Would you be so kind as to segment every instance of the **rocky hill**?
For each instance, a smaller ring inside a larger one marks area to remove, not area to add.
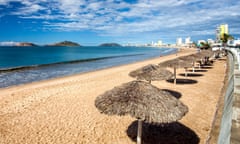
[[[104,43],[98,46],[112,47],[121,47],[121,45],[116,43]]]
[[[79,44],[74,42],[68,41],[62,41],[64,42],[59,42],[54,44],[46,45],[49,46],[81,46]]]

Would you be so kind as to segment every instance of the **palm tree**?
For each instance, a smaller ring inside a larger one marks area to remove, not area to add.
[[[221,36],[222,43],[223,41],[224,46],[225,48],[225,46],[228,41],[229,40],[233,40],[234,38],[232,35],[224,33],[222,37]]]
[[[201,44],[201,47],[199,48],[204,49],[209,49],[210,48],[210,44],[206,42],[207,43],[204,42],[199,43]]]

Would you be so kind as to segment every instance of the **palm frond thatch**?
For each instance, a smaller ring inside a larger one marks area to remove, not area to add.
[[[190,55],[179,57],[179,59],[186,61],[193,62],[198,61],[196,60],[200,59],[198,55],[196,54],[192,54]]]
[[[214,52],[209,50],[203,50],[199,53],[197,53],[195,54],[199,56],[199,58],[210,57],[214,54]]]
[[[160,63],[159,66],[162,67],[166,67],[177,68],[181,68],[192,67],[192,62],[191,62],[178,58],[170,60]]]
[[[133,71],[129,73],[129,76],[136,78],[138,79],[136,80],[156,81],[157,80],[165,80],[169,79],[173,77],[173,74],[169,71],[163,68],[161,68],[157,65],[150,64],[148,65]]]
[[[120,86],[116,87],[109,91],[107,91],[103,94],[97,97],[95,101],[95,105],[99,110],[101,112],[110,115],[124,115],[129,114],[134,117],[145,121],[151,123],[169,123],[180,119],[188,112],[188,108],[182,103],[177,99],[169,93],[158,88],[146,82],[140,81],[133,81],[124,84]]]

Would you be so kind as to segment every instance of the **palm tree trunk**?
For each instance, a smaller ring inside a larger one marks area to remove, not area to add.
[[[187,68],[185,68],[185,76],[186,78],[188,73],[187,72]]]
[[[176,84],[176,67],[174,67],[174,84]]]
[[[138,119],[138,126],[137,139],[137,144],[141,144],[142,128],[142,120]]]

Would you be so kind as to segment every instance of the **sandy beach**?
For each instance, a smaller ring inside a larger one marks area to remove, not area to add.
[[[76,143],[81,144],[131,144],[135,143],[136,131],[136,119],[129,116],[108,116],[99,112],[94,105],[94,101],[97,96],[114,87],[135,79],[128,76],[128,72],[149,64],[155,64],[184,55],[188,55],[197,52],[193,49],[181,49],[176,57],[175,54],[152,59],[126,65],[70,76],[28,84],[4,88],[0,89],[0,144],[31,144],[40,143],[65,144],[67,143],[72,144]],[[145,143],[177,143],[175,142],[194,144],[198,143],[203,144],[207,141],[216,109],[217,102],[220,96],[223,85],[226,67],[226,60],[219,60],[214,62],[213,67],[206,67],[200,70],[196,69],[195,73],[189,72],[189,77],[184,78],[184,69],[178,69],[177,71],[179,82],[183,79],[187,79],[188,83],[179,83],[176,85],[170,82],[164,81],[154,81],[152,84],[162,89],[168,90],[176,94],[183,103],[188,106],[189,111],[183,119],[176,123],[170,124],[164,127],[160,126],[145,125],[143,135]]]

